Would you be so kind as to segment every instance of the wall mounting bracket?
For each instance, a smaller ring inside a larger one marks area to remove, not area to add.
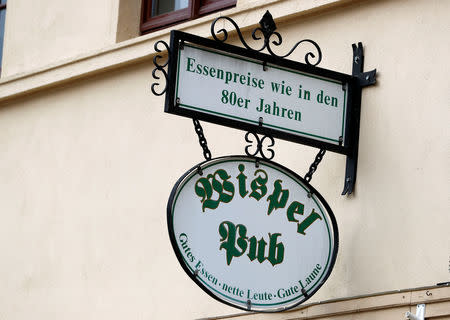
[[[344,188],[342,194],[343,195],[349,195],[353,192],[356,180],[357,167],[358,153],[361,104],[362,88],[376,84],[376,69],[366,72],[363,71],[364,63],[364,54],[362,42],[358,42],[358,44],[352,44],[353,52],[353,58],[352,75],[356,80],[356,89],[353,96],[352,107],[350,114],[354,121],[351,121],[352,125],[350,129],[352,133],[350,136],[351,141],[349,143],[352,147],[346,158],[346,168]]]

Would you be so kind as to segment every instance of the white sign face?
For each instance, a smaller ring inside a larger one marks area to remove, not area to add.
[[[168,204],[168,219],[171,241],[178,258],[184,269],[202,289],[221,301],[242,309],[257,311],[280,311],[293,307],[306,300],[318,290],[328,277],[336,259],[338,238],[337,227],[333,214],[323,198],[300,177],[275,163],[261,160],[256,168],[254,159],[241,156],[214,159],[202,164],[202,176],[196,169],[192,170],[175,185]]]
[[[195,46],[186,43],[179,52],[175,95],[174,99],[178,101],[178,106],[185,109],[204,113],[224,118],[258,125],[262,119],[263,126],[294,135],[338,145],[345,141],[345,133],[348,85],[333,79],[329,79],[269,64],[263,68],[261,62],[242,57]]]

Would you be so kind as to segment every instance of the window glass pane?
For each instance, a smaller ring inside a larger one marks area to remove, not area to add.
[[[181,9],[187,8],[189,3],[189,0],[153,0],[152,3],[152,16],[155,16],[174,11]]]
[[[2,9],[1,11],[0,9],[0,68],[1,66],[2,57],[3,49],[4,29],[5,23],[6,9]],[[5,1],[6,3],[6,0]]]

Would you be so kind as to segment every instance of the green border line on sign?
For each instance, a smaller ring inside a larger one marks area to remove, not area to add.
[[[207,113],[220,115],[225,117],[228,118],[242,120],[246,122],[258,124],[258,122],[253,120],[241,118],[236,116],[229,115],[217,112],[212,111],[207,109],[204,109],[184,104],[180,104],[180,106],[182,106],[186,108],[186,109],[190,109],[204,111]],[[304,135],[315,137],[325,140],[327,140],[335,142],[339,142],[340,141],[336,140],[311,134],[303,132],[290,129],[284,128],[266,123],[265,126],[270,127],[277,128],[282,130],[291,132],[300,133]]]

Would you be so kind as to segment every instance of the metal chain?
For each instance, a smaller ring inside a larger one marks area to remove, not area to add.
[[[326,151],[325,149],[321,149],[316,156],[314,161],[310,166],[309,170],[304,177],[304,178],[308,183],[311,181],[312,177],[323,157]]]
[[[208,148],[206,139],[203,133],[203,131],[202,127],[197,119],[193,119],[194,127],[199,139],[199,143],[203,150],[203,154],[206,160],[210,160],[212,156],[210,151]]]

